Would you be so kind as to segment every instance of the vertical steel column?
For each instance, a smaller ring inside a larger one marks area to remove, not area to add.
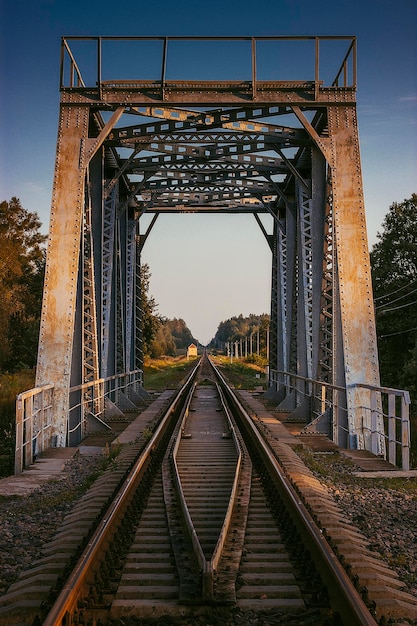
[[[297,318],[297,360],[298,374],[305,377],[317,379],[319,362],[321,293],[322,284],[324,238],[325,208],[325,160],[316,148],[312,148],[311,155],[311,181],[307,180],[302,183],[296,181],[298,211],[297,230],[298,261]]]
[[[52,429],[52,445],[63,446],[76,443],[81,439],[81,409],[72,412],[70,425],[70,387],[82,383],[84,374],[90,378],[98,371],[97,304],[94,282],[95,276],[91,209],[90,205],[92,189],[96,198],[101,182],[101,155],[90,172],[90,164],[110,131],[123,113],[125,107],[119,107],[100,131],[92,120],[90,106],[62,103],[60,109],[55,172],[51,210],[51,216],[36,378],[37,387],[53,380],[54,390]],[[94,178],[87,196],[85,182],[87,176]],[[89,138],[90,122],[93,132],[99,131],[97,136]],[[80,399],[79,393],[73,401],[76,405]],[[73,432],[70,442],[68,435],[70,428]]]
[[[270,324],[269,347],[269,361],[270,371],[279,369],[278,366],[278,253],[277,236],[278,227],[277,220],[274,218],[273,227],[273,238],[271,247],[272,255],[271,294]],[[250,351],[252,354],[252,345]]]
[[[325,210],[324,241],[322,283],[322,290],[321,294],[322,300],[320,326],[320,352],[318,377],[322,380],[330,384],[334,383],[333,370],[333,346],[332,342],[333,338],[334,322],[333,316],[334,308],[334,271],[336,263],[335,257],[333,218],[331,188],[331,184],[329,180],[327,183],[327,196]]]
[[[99,379],[99,358],[98,349],[97,316],[94,262],[94,250],[92,228],[92,213],[90,183],[87,178],[85,206],[83,220],[82,257],[81,273],[82,277],[82,348],[81,352],[82,366],[82,383],[92,382]],[[97,404],[97,400],[93,401],[93,395],[97,396],[90,387],[88,391],[80,393],[83,403],[80,413],[80,419],[82,420],[81,431],[83,437],[86,433],[86,412],[93,411],[96,415],[102,407]]]
[[[329,168],[327,183],[324,235],[322,298],[320,326],[320,345],[318,378],[328,383],[342,388],[346,386],[341,328],[340,305],[337,256],[334,233],[333,214],[333,203],[331,173]],[[332,430],[329,434],[334,442],[343,447],[347,447],[348,443],[347,434],[348,430],[346,400],[346,393],[334,389],[328,400],[332,405]]]
[[[312,203],[309,192],[297,182],[297,225],[298,271],[297,310],[297,374],[312,379],[313,369],[313,250]]]
[[[127,211],[126,242],[126,281],[125,296],[126,298],[125,311],[126,320],[125,325],[126,333],[125,344],[125,364],[124,371],[127,372],[134,370],[134,343],[135,307],[134,303],[136,283],[135,280],[136,264],[135,260],[136,252],[136,226],[135,213],[134,209],[129,207]]]
[[[116,314],[114,322],[115,326],[116,351],[115,358],[115,372],[120,373],[124,371],[125,359],[125,283],[126,276],[124,262],[125,242],[125,214],[118,211],[116,218],[116,246],[115,269],[115,289],[114,293]]]
[[[291,324],[291,299],[287,295],[291,295],[292,283],[288,276],[287,233],[287,218],[279,220],[276,231],[277,241],[276,240],[277,250],[277,280],[278,292],[276,301],[277,303],[277,335],[278,339],[277,344],[278,351],[277,358],[277,370],[289,371],[290,332]]]
[[[279,219],[277,233],[278,263],[278,279],[279,291],[277,300],[278,304],[278,370],[290,371],[291,365],[291,350],[295,325],[294,312],[294,289],[296,273],[296,221],[294,211],[292,207],[287,206],[284,217]]]
[[[353,390],[352,385],[359,382],[378,386],[380,383],[370,267],[365,218],[356,112],[355,107],[337,106],[328,108],[328,125],[331,149],[334,224],[340,298],[341,328],[343,343],[344,365],[347,390],[347,401],[350,441],[352,447],[371,449],[371,427],[369,412],[362,411],[361,407],[365,405],[365,396],[363,391]],[[380,435],[380,453],[385,454],[383,438],[383,422],[381,416],[376,424]]]
[[[89,184],[87,181],[86,192],[86,199],[83,223],[83,247],[82,266],[83,286],[82,290],[83,300],[83,382],[90,382],[99,378],[97,327],[95,283],[93,238],[92,235],[92,211],[89,188]]]
[[[118,182],[112,188],[110,192],[103,200],[102,221],[101,288],[101,376],[104,378],[115,373],[112,355],[113,349],[110,351],[110,346],[114,345],[115,341],[113,324],[111,323],[112,315],[113,291],[114,251],[115,235],[116,208],[118,203]]]
[[[135,258],[135,292],[134,305],[135,309],[134,322],[134,369],[138,369],[143,370],[143,362],[144,358],[143,345],[143,319],[142,296],[141,269],[141,251],[140,228],[140,220],[138,217],[135,222],[136,223],[135,244],[136,251]]]
[[[43,300],[36,379],[36,385],[41,386],[51,381],[55,382],[54,409],[52,421],[53,441],[56,446],[65,446],[67,441],[69,394],[72,359],[81,234],[84,204],[84,191],[86,168],[82,158],[83,152],[83,142],[88,138],[89,106],[65,107],[61,106],[60,111],[55,172],[52,199],[50,225]]]

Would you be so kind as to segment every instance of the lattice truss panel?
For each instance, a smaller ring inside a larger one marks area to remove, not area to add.
[[[322,303],[321,316],[321,340],[320,349],[321,355],[319,371],[319,378],[329,383],[333,382],[332,376],[333,368],[333,356],[334,352],[333,339],[333,333],[334,285],[335,251],[332,206],[331,180],[328,180],[327,191],[327,199],[325,213],[324,244],[323,267]]]
[[[270,345],[271,368],[289,371],[297,359],[297,342],[302,344],[298,351],[303,353],[303,375],[317,375],[319,356],[316,333],[313,337],[313,326],[318,324],[318,311],[313,311],[313,300],[320,302],[322,250],[313,240],[313,223],[324,222],[325,206],[313,200],[312,168],[319,155],[308,133],[299,122],[290,106],[252,106],[197,110],[168,107],[127,107],[119,122],[111,131],[104,142],[105,154],[109,155],[106,171],[112,164],[111,178],[106,182],[103,225],[103,300],[102,327],[103,347],[102,358],[103,374],[106,369],[106,322],[109,318],[113,249],[115,245],[114,261],[119,270],[116,274],[115,291],[117,334],[117,368],[132,362],[131,349],[135,352],[134,361],[141,346],[139,294],[134,288],[142,246],[149,232],[138,237],[137,224],[144,213],[159,215],[165,212],[245,212],[254,214],[272,252],[271,322]],[[134,207],[134,219],[129,220],[122,244],[119,231],[115,224],[128,209]],[[126,272],[120,272],[121,245],[125,246]],[[324,189],[324,175],[320,173],[323,180],[314,180],[314,188]],[[123,190],[123,199],[114,200],[119,184]],[[272,234],[268,234],[263,215],[272,223]],[[314,237],[321,239],[324,233],[315,229]],[[145,122],[131,124],[134,118]],[[319,275],[313,282],[313,271]],[[123,300],[120,295],[123,290],[126,296]],[[127,118],[131,125],[124,125]]]
[[[102,244],[101,267],[101,293],[102,297],[101,306],[101,375],[105,378],[108,374],[110,330],[112,303],[114,253],[116,213],[116,208],[118,204],[118,186],[113,186],[104,197],[102,216]]]
[[[82,260],[83,274],[83,347],[84,357],[83,361],[84,369],[83,382],[89,382],[94,381],[97,377],[98,368],[97,317],[95,313],[96,309],[96,304],[94,266],[94,254],[92,232],[90,190],[88,180],[86,186],[86,198],[84,214],[83,233],[83,256]]]
[[[252,213],[272,253],[270,348],[270,368],[351,388],[357,383],[378,384],[379,379],[355,107],[356,69],[351,80],[348,69],[351,58],[355,67],[356,44],[351,41],[335,79],[325,84],[319,73],[319,42],[316,38],[314,80],[261,81],[256,78],[255,46],[252,40],[252,78],[246,81],[167,81],[165,40],[161,80],[104,81],[100,75],[87,86],[65,40],[62,59],[69,59],[69,77],[61,66],[61,104],[47,265],[36,384],[56,381],[57,411],[56,429],[60,444],[65,438],[69,387],[143,367],[143,356],[140,263],[142,249],[159,215],[178,212]],[[352,392],[345,394],[349,412],[349,432],[363,432],[362,398]]]
[[[298,148],[309,141],[304,130],[255,120],[260,117],[268,118],[288,114],[286,107],[272,107],[195,111],[181,109],[137,107],[128,109],[129,114],[152,117],[153,122],[112,129],[106,144],[117,149],[129,149],[133,152],[126,158],[119,158],[120,172],[131,178],[130,195],[147,211],[168,209],[193,210],[209,206],[213,208],[226,209],[241,208],[247,204],[263,208],[263,203],[278,194],[277,188],[293,166],[293,155],[286,157],[283,150]],[[157,117],[163,117],[163,121],[158,121]]]

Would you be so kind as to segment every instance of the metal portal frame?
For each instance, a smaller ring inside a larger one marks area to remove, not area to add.
[[[78,432],[83,416],[69,409],[71,387],[142,368],[140,268],[140,252],[158,215],[171,212],[253,213],[272,251],[270,351],[270,392],[280,406],[309,415],[308,403],[296,387],[290,393],[277,374],[293,374],[303,379],[319,379],[346,390],[338,405],[347,408],[344,412],[334,411],[329,420],[334,438],[342,445],[371,449],[371,431],[381,433],[379,454],[384,452],[382,416],[370,423],[361,385],[379,387],[379,371],[362,184],[356,109],[356,38],[348,37],[236,37],[232,38],[152,37],[65,37],[61,47],[61,100],[48,253],[37,371],[37,386],[55,383],[55,407],[52,427],[59,446],[75,443],[67,433]],[[171,59],[175,61],[179,45],[188,45],[190,57],[202,45],[239,45],[249,63],[242,71],[244,79],[176,79]],[[310,56],[304,75],[293,80],[270,79],[260,61],[268,51],[268,67],[275,68],[275,51],[289,62],[297,59],[296,46],[308,47]],[[121,79],[105,67],[117,44],[123,47],[122,65],[134,70],[131,79]],[[158,51],[158,76],[146,79],[150,58],[144,51],[147,45]],[[145,213],[154,215],[146,233],[140,234],[141,218]],[[330,76],[335,54],[324,54],[335,45],[341,60]],[[262,215],[272,218],[272,233],[268,235]],[[285,58],[285,45],[292,47]]]

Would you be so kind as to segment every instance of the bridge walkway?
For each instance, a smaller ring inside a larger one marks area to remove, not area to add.
[[[302,433],[302,424],[280,421],[279,416],[264,406],[260,399],[248,391],[235,390],[245,408],[280,440],[292,447],[300,444],[310,447],[314,452],[323,453],[338,450],[344,455],[353,460],[356,466],[360,467],[360,477],[367,478],[390,477],[395,478],[417,476],[417,470],[402,471],[382,459],[377,458],[369,452],[361,450],[350,450],[340,449],[324,435]],[[50,480],[65,479],[66,474],[65,469],[67,463],[77,454],[103,454],[107,450],[101,445],[95,445],[94,438],[89,438],[83,443],[92,445],[81,445],[70,448],[53,448],[46,451],[29,467],[20,474],[7,477],[0,479],[0,497],[17,496],[26,496]],[[140,413],[136,417],[118,437],[115,441],[123,445],[135,439],[155,416],[172,391],[160,395],[157,399]]]
[[[34,463],[19,474],[6,477],[0,479],[0,497],[17,496],[23,496],[28,495],[50,480],[65,480],[66,474],[66,465],[78,454],[87,455],[108,454],[110,446],[122,445],[136,440],[155,417],[161,412],[173,393],[172,389],[158,395],[152,403],[137,414],[130,422],[126,422],[122,431],[115,436],[114,430],[110,431],[108,436],[104,433],[99,433],[89,436],[79,445],[75,447],[64,447],[50,448],[44,451],[41,456],[37,457]]]

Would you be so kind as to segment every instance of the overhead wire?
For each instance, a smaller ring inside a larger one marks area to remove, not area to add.
[[[412,331],[417,330],[417,327],[413,327],[402,331],[400,331],[393,333],[381,335],[379,335],[379,338],[383,338],[390,337],[398,335],[407,333]]]
[[[414,304],[417,304],[417,300],[412,301],[412,302],[397,306],[398,307],[393,307],[386,309],[383,310],[379,313],[381,314],[394,311],[410,306]]]
[[[374,298],[374,302],[391,296],[394,295],[400,291],[401,291],[404,289],[409,287],[417,282],[417,278],[406,285],[404,285],[395,290],[394,291],[384,295]]]
[[[391,301],[380,305],[376,307],[376,310],[378,310],[385,307],[385,306],[393,304],[414,293],[417,292],[417,288],[414,289]]]

